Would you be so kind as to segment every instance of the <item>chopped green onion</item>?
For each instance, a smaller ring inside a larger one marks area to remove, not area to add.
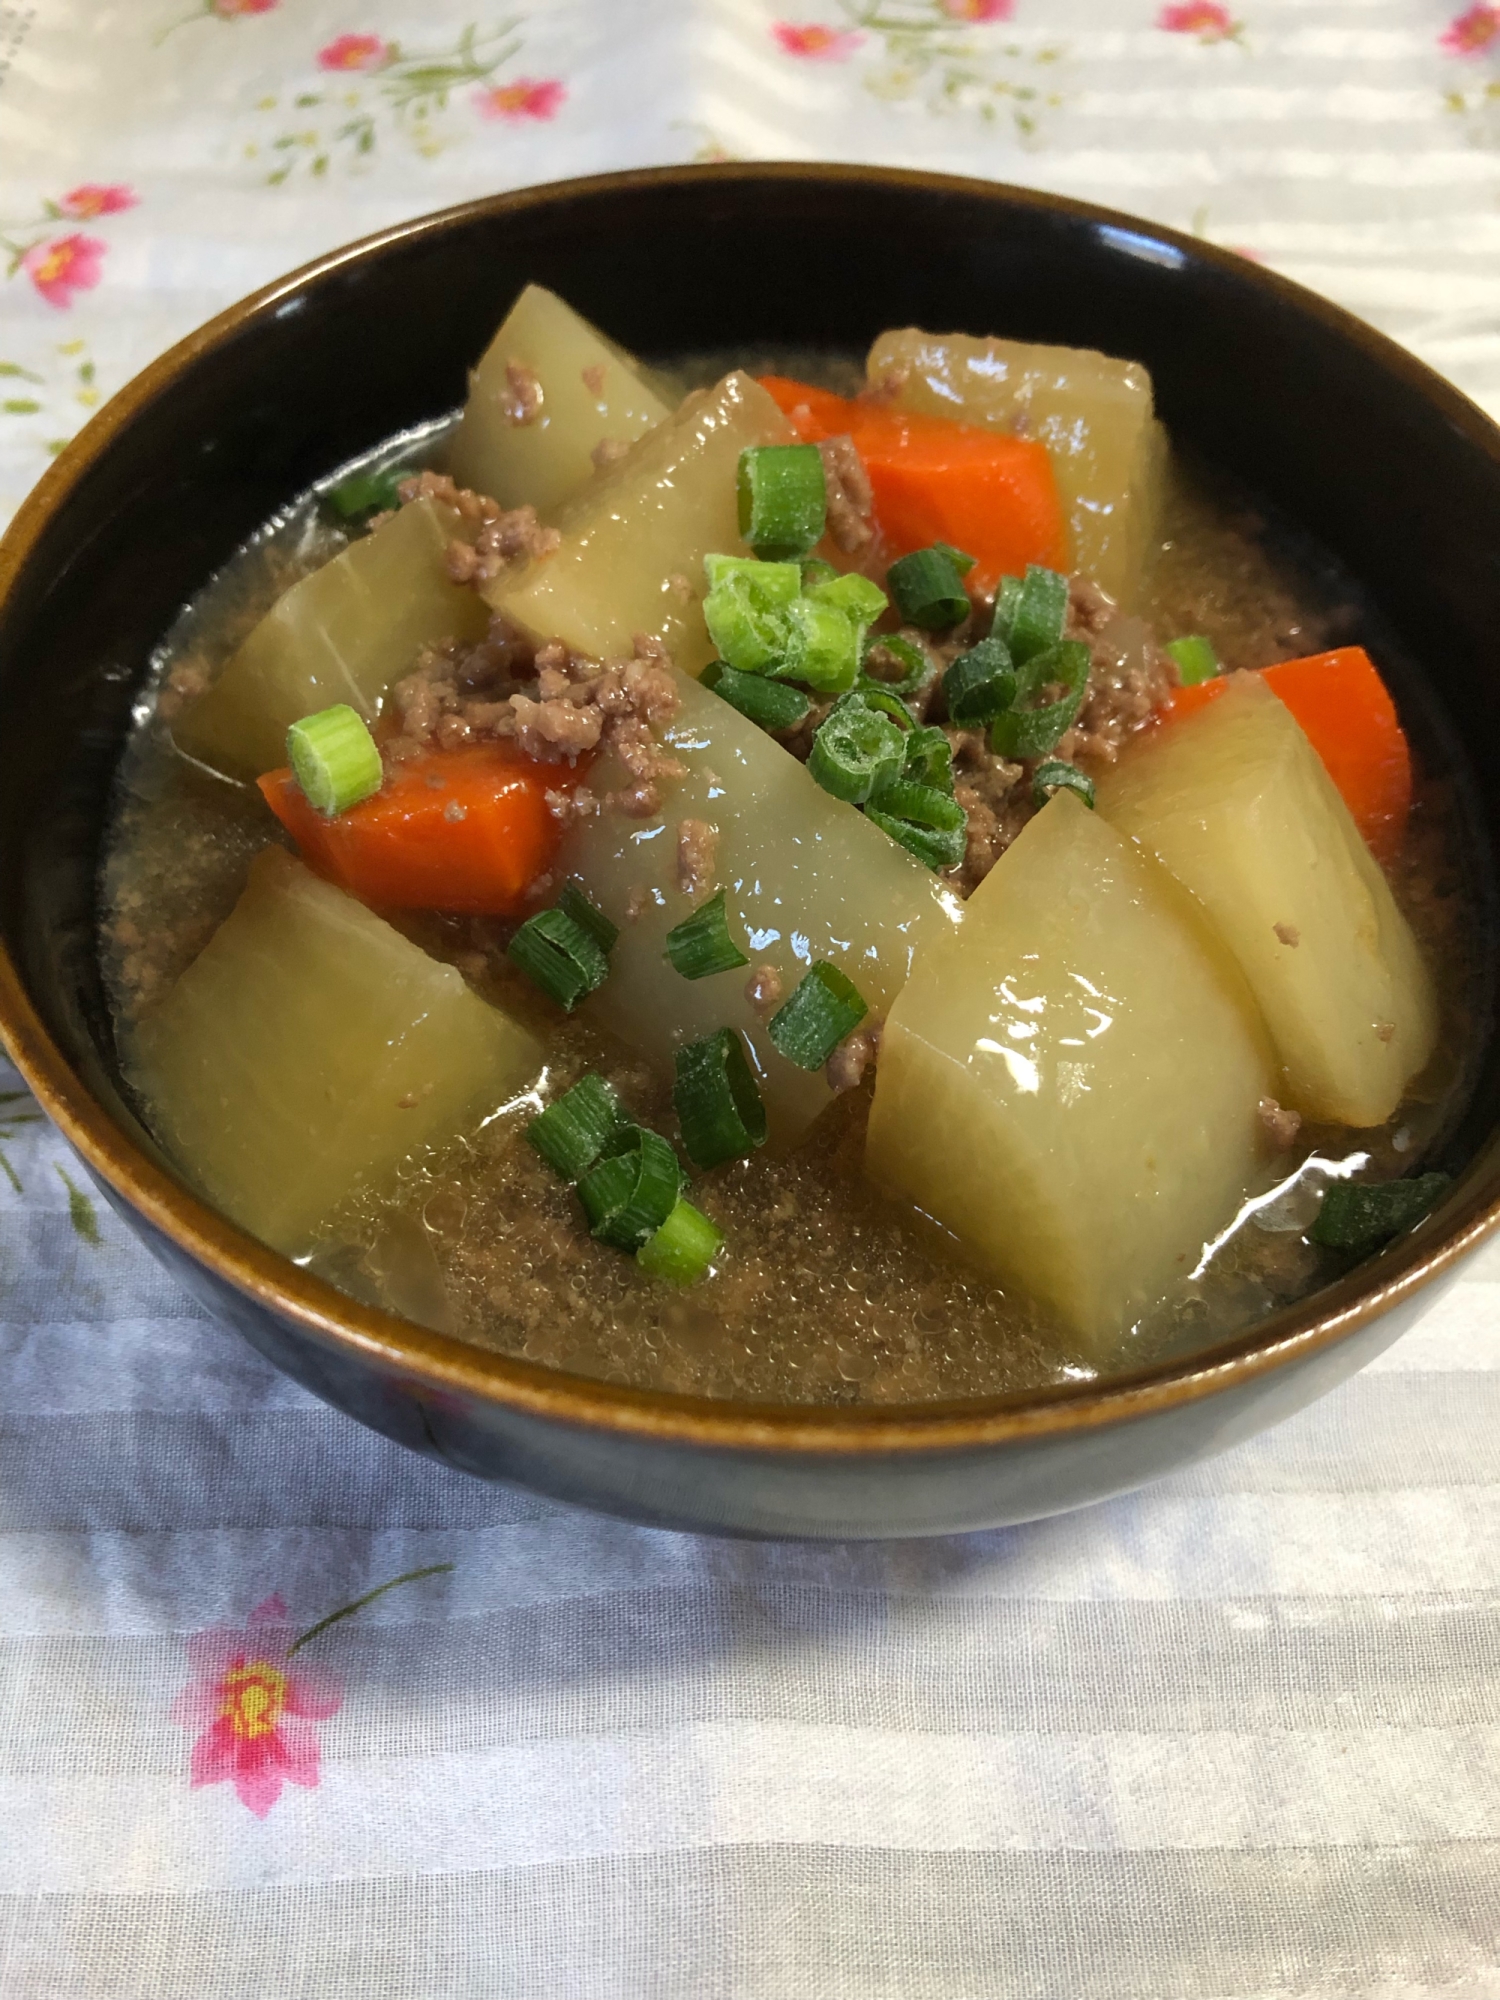
[[[694,1283],[706,1273],[723,1246],[723,1236],[710,1219],[685,1199],[680,1198],[665,1222],[636,1252],[636,1261],[648,1274],[674,1284],[683,1285]]]
[[[833,963],[822,961],[813,965],[768,1023],[768,1035],[781,1056],[810,1072],[822,1068],[838,1045],[858,1026],[868,1012],[867,1004],[850,979]]]
[[[1075,793],[1090,810],[1095,807],[1095,787],[1093,781],[1073,764],[1058,760],[1050,760],[1037,765],[1033,775],[1033,798],[1038,807],[1045,805],[1057,790],[1066,789]]]
[[[814,735],[807,762],[808,772],[825,791],[852,804],[862,804],[881,781],[898,777],[905,760],[905,740],[898,724],[868,704],[864,695],[847,697],[835,706]]]
[[[666,1140],[646,1127],[629,1127],[628,1144],[605,1159],[579,1182],[578,1191],[594,1237],[624,1251],[636,1251],[665,1223],[679,1199],[684,1177],[676,1153]]]
[[[1328,1187],[1318,1215],[1308,1233],[1312,1241],[1328,1247],[1364,1255],[1392,1237],[1416,1227],[1433,1209],[1451,1185],[1451,1176],[1435,1172],[1376,1185],[1341,1182]]]
[[[956,865],[965,856],[967,816],[951,795],[932,786],[901,780],[885,785],[866,809],[867,818],[933,869]]]
[[[935,664],[920,647],[898,636],[878,636],[872,643],[857,686],[864,687],[874,686],[899,696],[917,692],[932,678],[936,670]],[[899,680],[882,680],[870,672],[869,661],[878,652],[884,653],[907,670]]]
[[[835,604],[812,597],[800,599],[786,608],[787,638],[784,656],[766,670],[776,677],[801,682],[819,692],[841,693],[853,686],[859,665],[859,634],[847,615]]]
[[[948,630],[969,615],[970,603],[964,588],[962,574],[946,549],[934,546],[907,554],[890,565],[887,581],[903,622],[931,631]]]
[[[587,994],[603,984],[609,972],[609,959],[595,934],[558,907],[540,912],[520,926],[507,949],[507,956],[550,998],[570,1013]]]
[[[916,729],[907,737],[905,762],[902,776],[911,782],[934,788],[949,796],[953,794],[952,746],[944,730],[929,726]]]
[[[1001,580],[995,603],[991,632],[1009,642],[1013,619],[1019,602],[1023,586],[1020,577],[1005,576]]]
[[[1016,665],[1022,666],[1033,657],[1052,650],[1062,641],[1068,609],[1068,580],[1060,573],[1029,564],[1010,621],[1008,646]]]
[[[868,578],[856,572],[836,574],[808,585],[805,579],[805,570],[811,565],[804,565],[804,593],[813,600],[835,606],[846,614],[851,623],[862,629],[873,623],[887,608],[888,601],[884,592]]]
[[[384,777],[379,751],[362,717],[348,704],[336,704],[290,725],[286,741],[287,755],[296,781],[315,809],[332,818],[379,791]]]
[[[756,558],[709,553],[704,556],[704,568],[711,592],[725,584],[740,585],[748,591],[757,605],[763,608],[783,607],[796,599],[802,591],[802,572],[799,564],[764,561]]]
[[[1066,640],[1046,652],[1033,655],[1019,671],[1012,705],[991,722],[990,745],[1003,756],[1027,760],[1048,755],[1076,720],[1086,689],[1090,664],[1089,648],[1083,642]],[[1037,705],[1046,688],[1061,684],[1063,695]]]
[[[725,662],[739,671],[758,674],[777,664],[787,645],[787,616],[785,607],[764,601],[757,592],[740,577],[730,577],[712,587],[702,603],[709,635]]]
[[[399,484],[411,474],[409,468],[389,468],[382,471],[356,474],[341,482],[326,494],[326,502],[333,512],[345,521],[355,522],[372,514],[397,508],[400,503]]]
[[[612,1086],[598,1074],[590,1072],[527,1125],[524,1136],[562,1179],[575,1183],[597,1163],[612,1144],[631,1128]]]
[[[805,594],[818,585],[832,581],[840,575],[833,564],[821,558],[812,557],[804,560],[800,565],[802,588]]]
[[[958,571],[961,576],[965,576],[975,567],[976,561],[975,557],[941,540],[937,540],[931,545],[935,551],[946,556]]]
[[[564,886],[558,899],[556,907],[592,936],[605,954],[611,950],[619,935],[618,927],[593,903],[578,883],[570,879]]]
[[[868,682],[843,697],[839,706],[855,703],[888,716],[906,733],[915,727],[915,717],[906,703],[894,689],[875,682]]]
[[[1168,642],[1164,649],[1177,665],[1179,682],[1183,686],[1191,686],[1216,677],[1221,673],[1221,666],[1211,642],[1203,635],[1192,635]]]
[[[758,556],[773,560],[807,556],[823,535],[826,519],[826,483],[821,455],[814,444],[752,446],[741,452],[738,467],[739,532]]]
[[[721,889],[714,897],[669,931],[665,941],[665,954],[677,972],[686,979],[695,980],[747,965],[749,960],[730,937],[725,906],[725,892]]]
[[[806,694],[782,681],[769,679],[760,674],[744,673],[716,661],[701,676],[701,681],[763,729],[774,731],[790,728],[802,721],[809,711],[810,703]]]
[[[726,1028],[676,1051],[673,1099],[685,1150],[696,1165],[706,1169],[731,1159],[746,1157],[766,1141],[767,1127],[766,1112],[739,1033]]]
[[[1005,641],[994,633],[954,660],[943,675],[943,690],[950,719],[959,724],[985,724],[1008,708],[1016,696],[1017,681]]]

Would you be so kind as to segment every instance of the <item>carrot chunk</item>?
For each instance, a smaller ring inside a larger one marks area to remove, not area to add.
[[[536,763],[509,746],[489,745],[416,757],[389,770],[380,791],[336,817],[326,818],[312,807],[287,768],[261,776],[258,787],[312,869],[375,908],[425,908],[471,914],[511,915],[525,906],[531,888],[554,859],[560,828],[546,801],[548,790],[568,790],[582,777],[582,767]]]
[[[1412,784],[1410,750],[1392,699],[1364,648],[1346,647],[1273,665],[1261,671],[1266,682],[1295,717],[1319,755],[1373,853],[1389,862],[1400,852],[1409,813]],[[1174,716],[1190,714],[1221,695],[1228,681],[1220,677],[1175,691],[1169,712]]]
[[[1002,575],[1022,575],[1028,564],[1067,569],[1068,545],[1064,514],[1049,454],[1041,443],[876,402],[844,398],[787,377],[760,378],[802,442],[818,442],[841,433],[851,437],[868,471],[886,557],[891,559],[941,539],[977,558],[967,583],[973,593],[992,591]]]

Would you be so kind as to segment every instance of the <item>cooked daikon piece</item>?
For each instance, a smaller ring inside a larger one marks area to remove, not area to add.
[[[867,367],[871,384],[900,382],[897,401],[913,409],[1038,438],[1048,447],[1069,520],[1073,569],[1097,583],[1127,609],[1133,608],[1158,518],[1166,459],[1165,434],[1154,419],[1152,383],[1146,367],[1087,350],[954,334],[937,335],[910,328],[881,334],[870,351]]]
[[[1099,785],[1098,810],[1114,825],[1148,845],[1198,900],[1253,988],[1283,1067],[1280,1100],[1311,1117],[1367,1128],[1387,1120],[1434,1049],[1438,1023],[1433,985],[1407,921],[1320,759],[1290,712],[1259,675],[1239,674],[1213,704],[1142,739]]]
[[[402,1160],[420,1149],[461,1135],[531,1084],[543,1064],[542,1048],[526,1030],[470,991],[457,971],[434,960],[350,897],[276,847],[257,856],[241,900],[165,999],[140,1024],[128,1065],[156,1134],[208,1199],[250,1232],[290,1255],[308,1249],[321,1223],[356,1189],[388,1184]]]
[[[737,371],[684,403],[674,417],[647,433],[618,465],[598,477],[553,517],[563,537],[560,548],[494,580],[484,591],[494,608],[538,640],[559,638],[575,651],[599,658],[629,654],[635,633],[649,634],[665,644],[677,666],[697,674],[714,654],[702,614],[703,557],[710,552],[749,555],[739,533],[736,475],[740,453],[748,446],[792,441],[785,420],[764,388]]]
[[[508,508],[530,503],[545,515],[596,475],[594,453],[600,446],[626,447],[669,415],[669,406],[651,385],[639,363],[544,287],[529,284],[522,292],[471,376],[469,397],[450,448],[449,467],[458,483],[490,495]]]
[[[1269,1046],[1244,981],[1187,896],[1158,863],[1069,794],[1060,793],[1025,829],[969,899],[961,929],[925,942],[884,1028],[866,1166],[875,1181],[937,1220],[987,1271],[1046,1305],[1094,1358],[1104,1362],[1133,1325],[1198,1263],[1206,1243],[1231,1222],[1258,1176],[1264,1137],[1257,1112],[1274,1072]]]
[[[727,702],[685,676],[679,676],[682,708],[662,733],[666,749],[686,768],[681,780],[662,780],[663,811],[645,822],[606,811],[569,834],[556,867],[578,879],[619,930],[607,980],[586,1005],[596,1017],[669,1074],[676,1048],[727,1027],[742,1031],[750,1041],[775,1140],[792,1140],[829,1104],[832,1094],[824,1073],[800,1070],[775,1050],[748,987],[760,975],[763,991],[790,993],[813,962],[829,961],[849,975],[878,1022],[903,987],[917,946],[959,922],[963,907],[929,870],[851,806],[824,792],[795,758]],[[690,981],[666,957],[666,935],[714,890],[723,889],[730,936],[749,959],[746,966]],[[606,762],[590,775],[595,791],[630,782],[628,774]]]
[[[173,741],[188,755],[230,777],[251,779],[286,762],[286,732],[292,723],[336,703],[347,703],[370,723],[377,718],[390,685],[411,669],[420,646],[450,636],[475,640],[487,629],[488,610],[472,589],[454,584],[444,565],[444,551],[454,538],[473,540],[474,527],[438,500],[423,498],[408,505],[287,590],[238,648],[212,685],[173,725]]]

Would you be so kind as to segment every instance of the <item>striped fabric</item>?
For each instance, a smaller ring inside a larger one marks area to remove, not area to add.
[[[1496,2000],[1500,1993],[1500,1250],[1481,1257],[1404,1342],[1342,1391],[1262,1440],[1112,1506],[1006,1533],[892,1546],[751,1546],[641,1530],[458,1478],[358,1430],[280,1378],[180,1294],[88,1194],[83,1176],[0,1067],[0,1995],[18,2000],[1339,2000]],[[507,39],[481,0],[38,0],[0,9],[0,229],[18,262],[0,293],[0,491],[12,506],[97,397],[233,295],[343,238],[492,186],[699,153],[851,157],[970,170],[1118,202],[1247,249],[1370,316],[1500,411],[1500,12],[1417,0],[1265,0],[1177,9],[1149,0],[784,0],[620,0],[531,6]],[[212,1718],[173,1720],[209,1627],[303,1631],[393,1579],[439,1565],[322,1632],[284,1666],[308,1672],[301,1772],[263,1812],[201,1761]],[[419,121],[395,102],[402,62],[456,52],[471,25],[469,67]],[[47,258],[69,236],[101,247]]]

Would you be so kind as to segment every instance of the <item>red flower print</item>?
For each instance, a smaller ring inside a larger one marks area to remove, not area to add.
[[[476,93],[476,103],[482,117],[518,123],[527,119],[545,121],[554,118],[566,95],[565,85],[557,80],[535,80],[521,77],[511,84],[481,90]]]
[[[1482,52],[1500,41],[1500,6],[1489,4],[1476,4],[1453,20],[1440,38],[1440,46],[1451,53],[1463,56]]]
[[[1009,20],[1014,16],[1015,0],[941,0],[942,12],[954,21],[983,23]]]
[[[786,54],[809,60],[840,61],[847,59],[864,39],[856,32],[835,30],[818,24],[796,25],[778,21],[772,25],[772,36]]]
[[[280,0],[207,0],[206,11],[221,19],[263,14],[275,10]]]
[[[49,304],[59,308],[71,307],[75,292],[93,288],[100,280],[106,245],[100,240],[76,233],[32,246],[20,258],[20,265],[27,273],[36,289]]]
[[[1157,27],[1168,32],[1196,35],[1200,41],[1207,43],[1238,39],[1243,32],[1242,25],[1234,19],[1227,6],[1219,4],[1219,0],[1181,0],[1181,4],[1164,5],[1157,18]]]
[[[373,71],[385,66],[396,53],[394,46],[375,34],[347,33],[337,37],[318,52],[317,61],[322,69],[333,71]]]
[[[130,187],[122,185],[83,184],[62,195],[58,204],[60,211],[69,217],[86,220],[122,212],[138,205],[138,198]]]
[[[173,1704],[172,1717],[180,1725],[200,1730],[191,1755],[190,1782],[195,1787],[231,1780],[242,1803],[258,1817],[265,1817],[277,1802],[286,1781],[311,1789],[319,1783],[319,1744],[312,1723],[332,1717],[343,1702],[338,1682],[322,1673],[289,1667],[296,1640],[284,1603],[278,1594],[265,1600],[250,1613],[246,1629],[210,1628],[187,1641],[190,1681]]]

